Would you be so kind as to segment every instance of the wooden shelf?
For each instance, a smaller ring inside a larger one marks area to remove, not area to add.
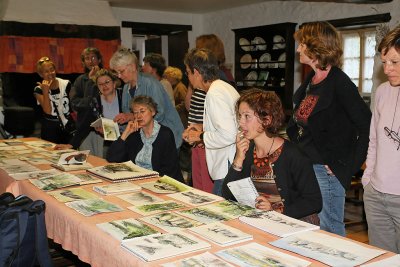
[[[293,35],[295,31],[296,23],[283,23],[277,24],[238,29],[234,29],[235,37],[235,76],[237,87],[239,91],[254,87],[261,88],[265,90],[274,91],[279,95],[286,110],[292,110],[293,106],[292,104],[295,49]]]

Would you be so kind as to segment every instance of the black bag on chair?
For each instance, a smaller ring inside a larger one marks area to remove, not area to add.
[[[7,192],[0,195],[0,266],[13,267],[31,267],[38,265],[44,267],[53,266],[49,251],[44,215],[45,207],[45,203],[41,200],[32,201],[29,197],[22,195],[16,198],[10,193]]]

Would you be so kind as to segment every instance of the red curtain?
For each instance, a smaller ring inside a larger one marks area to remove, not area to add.
[[[120,44],[120,40],[107,40],[93,39],[71,38],[32,37],[16,36],[0,36],[0,72],[7,72],[30,73],[36,72],[36,63],[38,59],[44,56],[48,56],[56,65],[56,71],[59,73],[69,74],[70,73],[79,73],[83,72],[82,64],[80,59],[80,55],[83,49],[87,47],[95,47],[99,49],[103,56],[103,66],[109,68],[109,60]]]

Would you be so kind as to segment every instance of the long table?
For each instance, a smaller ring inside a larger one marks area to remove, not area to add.
[[[85,217],[36,187],[27,180],[20,181],[16,181],[3,170],[0,168],[0,192],[7,191],[17,195],[24,194],[35,200],[40,199],[46,203],[46,213],[45,213],[47,232],[49,238],[58,243],[66,250],[70,251],[79,257],[79,259],[95,267],[100,266],[108,267],[157,266],[163,263],[174,261],[178,259],[202,253],[203,251],[182,255],[178,257],[150,262],[145,262],[120,247],[120,242],[98,228],[95,224],[117,220],[131,218],[139,218],[141,216],[125,208],[132,205],[114,196],[100,196],[124,208],[124,211],[118,212],[101,214],[89,217]],[[312,262],[311,266],[327,266],[317,261],[291,252],[281,250],[268,244],[270,242],[279,238],[242,223],[238,219],[225,222],[225,223],[253,235],[254,240],[242,243],[256,242],[263,245],[307,260]],[[105,160],[90,156],[88,161],[95,166],[104,165]],[[395,254],[388,252],[371,261],[374,261],[386,258]],[[212,246],[209,252],[215,252],[225,248],[212,244]],[[92,189],[93,185],[80,186],[89,191],[95,192]],[[372,247],[365,244],[352,241],[367,247]],[[143,183],[142,179],[133,183]],[[49,166],[39,166],[44,169]],[[166,198],[164,195],[159,197]],[[104,185],[109,182],[103,182]]]

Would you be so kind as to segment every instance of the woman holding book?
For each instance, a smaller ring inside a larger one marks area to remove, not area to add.
[[[236,139],[236,155],[222,186],[222,196],[228,199],[235,199],[227,185],[230,182],[250,177],[254,184],[260,196],[256,198],[255,208],[263,210],[274,210],[294,218],[301,219],[315,224],[319,223],[317,213],[322,209],[322,197],[311,162],[290,142],[278,136],[278,131],[284,121],[284,115],[281,101],[275,93],[256,89],[251,89],[244,92],[236,103],[236,113],[240,129]]]
[[[141,167],[159,172],[160,176],[167,175],[181,182],[184,182],[179,164],[178,155],[175,144],[173,132],[169,128],[158,123],[154,118],[157,113],[157,105],[151,97],[140,95],[135,97],[131,101],[131,105],[134,116],[134,120],[128,122],[127,127],[118,140],[114,141],[110,147],[107,156],[108,162],[124,162],[130,160],[137,165]]]
[[[71,140],[69,144],[60,144],[55,147],[55,149],[67,149],[71,148],[78,149],[81,144],[91,131],[96,131],[98,138],[92,138],[88,141],[92,144],[89,146],[95,149],[90,154],[100,157],[105,158],[108,149],[112,141],[105,141],[103,137],[103,130],[101,127],[95,128],[91,127],[91,123],[102,117],[113,120],[122,110],[122,90],[118,89],[121,81],[112,72],[106,69],[99,69],[93,77],[93,81],[98,89],[89,103],[89,107],[86,111],[81,113],[80,123],[77,123],[77,132]]]

